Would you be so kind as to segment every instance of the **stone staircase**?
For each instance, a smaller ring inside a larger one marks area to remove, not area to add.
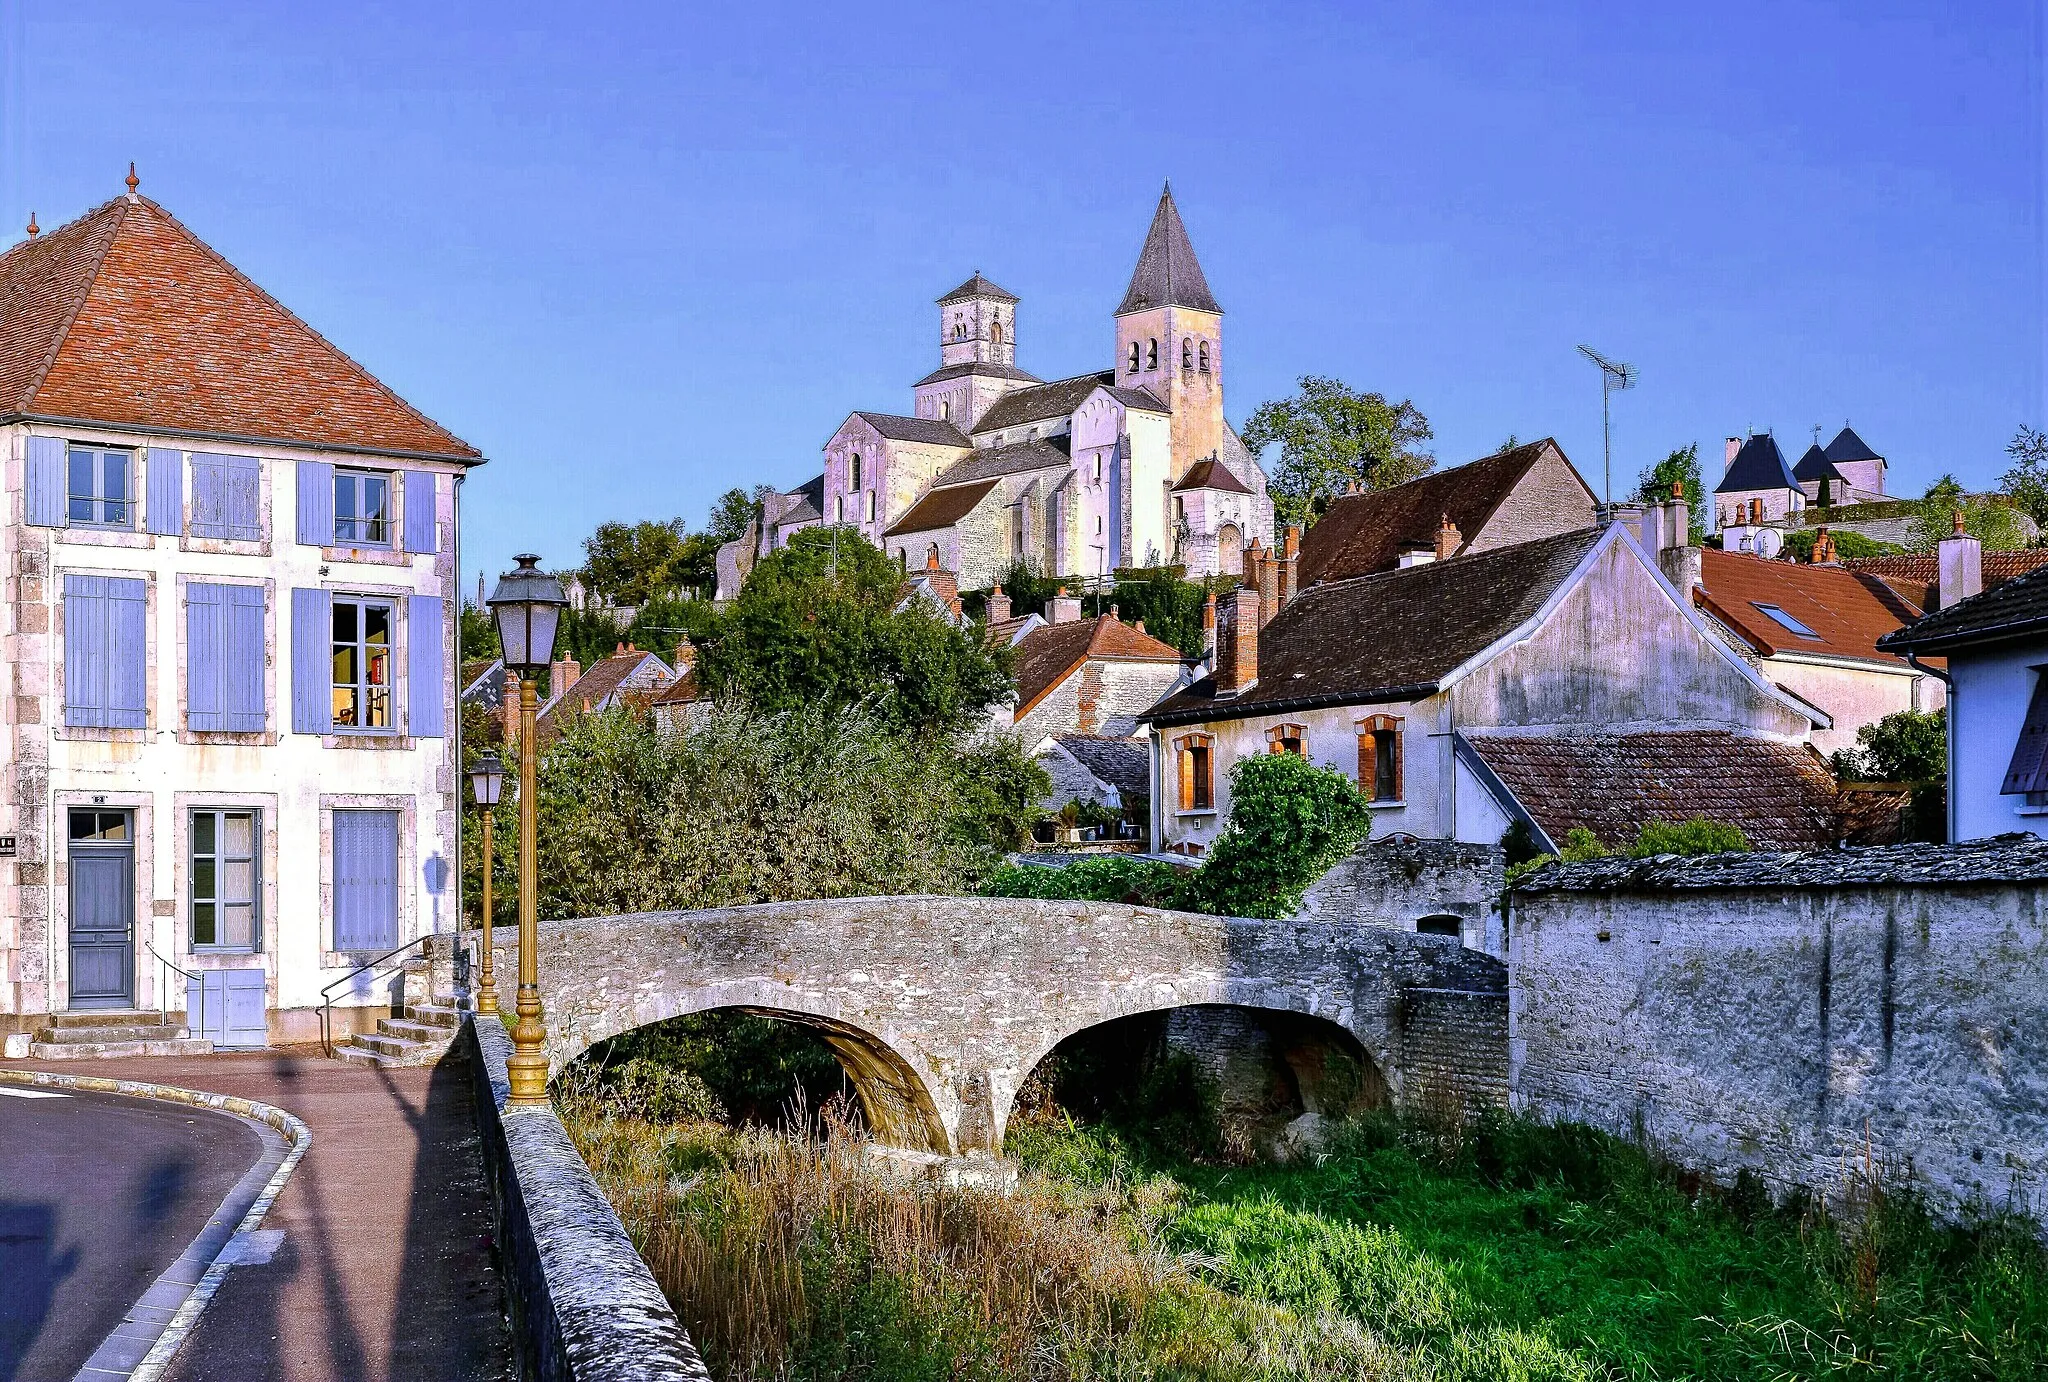
[[[184,1027],[161,1022],[158,1012],[118,1009],[52,1013],[48,1025],[37,1029],[28,1050],[31,1057],[48,1060],[106,1058],[137,1056],[179,1056],[211,1054],[213,1042],[186,1036]]]
[[[444,994],[422,1002],[411,1001],[414,992],[430,992],[443,976],[428,959],[408,959],[402,970],[403,986],[392,1017],[378,1019],[376,1033],[357,1033],[335,1047],[335,1056],[345,1062],[383,1067],[415,1067],[436,1064],[454,1041],[465,1009],[461,1000]]]

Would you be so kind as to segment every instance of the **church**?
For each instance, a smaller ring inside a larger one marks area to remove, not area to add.
[[[1114,354],[1109,368],[1047,383],[1018,365],[1018,299],[978,272],[938,300],[939,366],[915,384],[909,413],[853,411],[824,446],[824,473],[787,492],[769,495],[747,536],[720,549],[718,597],[732,599],[754,562],[809,525],[846,525],[896,558],[906,570],[940,569],[955,573],[959,589],[987,589],[1020,559],[1048,574],[1101,581],[1120,569],[1180,565],[1189,577],[1242,573],[1243,550],[1255,540],[1271,546],[1275,525],[1264,472],[1225,418],[1222,318],[1168,186],[1160,198],[1127,290],[1114,313]]]

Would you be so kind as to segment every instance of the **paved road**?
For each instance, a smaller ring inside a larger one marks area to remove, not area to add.
[[[0,1319],[0,1382],[68,1380],[155,1279],[186,1248],[237,1181],[260,1157],[264,1145],[255,1130],[235,1118],[178,1105],[90,1092],[67,1092],[51,1098],[0,1085]]]

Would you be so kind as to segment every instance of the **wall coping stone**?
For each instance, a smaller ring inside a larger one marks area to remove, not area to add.
[[[1646,859],[1606,858],[1576,863],[1548,863],[1513,886],[1513,893],[1620,892],[1766,888],[1776,890],[1876,886],[1935,886],[2048,883],[2048,840],[2021,832],[1947,845],[1911,844],[1808,851],[1732,853],[1691,856],[1661,855]]]

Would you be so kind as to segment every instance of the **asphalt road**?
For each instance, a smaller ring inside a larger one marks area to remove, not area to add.
[[[237,1181],[263,1154],[257,1131],[232,1117],[172,1104],[90,1092],[62,1092],[60,1097],[24,1097],[12,1086],[0,1086],[0,1305],[0,1382],[66,1382],[151,1284],[186,1248]]]

